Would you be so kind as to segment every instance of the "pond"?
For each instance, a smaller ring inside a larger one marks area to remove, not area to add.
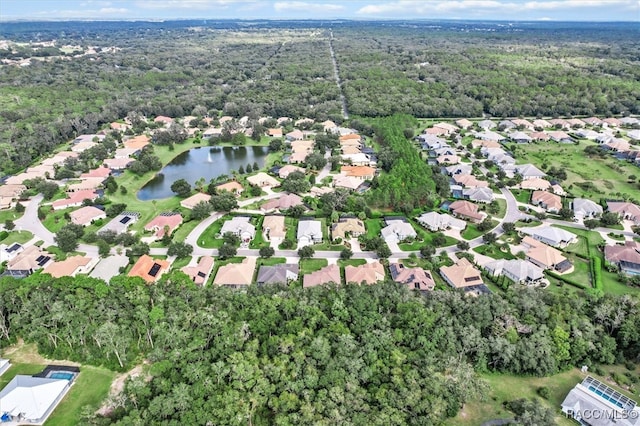
[[[175,195],[170,188],[177,179],[185,179],[193,186],[198,179],[203,178],[208,182],[221,175],[231,175],[232,171],[236,171],[241,167],[246,168],[247,164],[253,165],[255,161],[262,169],[269,147],[257,146],[241,147],[198,147],[180,154],[168,164],[152,179],[144,185],[137,195],[138,199],[145,201],[170,197]]]

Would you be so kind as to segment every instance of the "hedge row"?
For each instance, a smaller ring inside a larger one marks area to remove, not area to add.
[[[546,273],[550,276],[559,280],[565,283],[576,287],[581,289],[586,290],[590,288],[590,286],[585,285],[576,281],[570,279],[551,271],[546,271]]]
[[[599,290],[603,290],[602,275],[602,267],[601,263],[602,263],[600,256],[591,256],[591,265],[593,280],[594,287]]]

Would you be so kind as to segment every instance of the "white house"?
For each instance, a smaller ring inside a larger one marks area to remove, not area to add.
[[[416,238],[417,234],[412,225],[403,217],[387,217],[385,219],[386,227],[381,230],[381,234],[384,240],[388,243],[398,243],[408,238]]]
[[[301,220],[298,224],[297,235],[298,247],[301,247],[318,243],[322,242],[322,225],[321,221],[315,220]]]
[[[24,375],[16,375],[5,387],[0,393],[0,411],[18,424],[32,423],[43,424],[67,392],[72,382],[66,379],[58,379],[35,377]]]

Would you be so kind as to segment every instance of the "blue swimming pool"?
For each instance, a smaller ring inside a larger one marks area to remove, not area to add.
[[[60,379],[71,380],[75,377],[73,373],[61,372],[53,372],[47,377],[49,378],[56,379]]]

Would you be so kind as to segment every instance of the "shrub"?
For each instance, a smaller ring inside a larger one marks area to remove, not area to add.
[[[541,387],[537,389],[537,391],[538,395],[547,400],[548,400],[550,395],[550,391],[548,387]]]

